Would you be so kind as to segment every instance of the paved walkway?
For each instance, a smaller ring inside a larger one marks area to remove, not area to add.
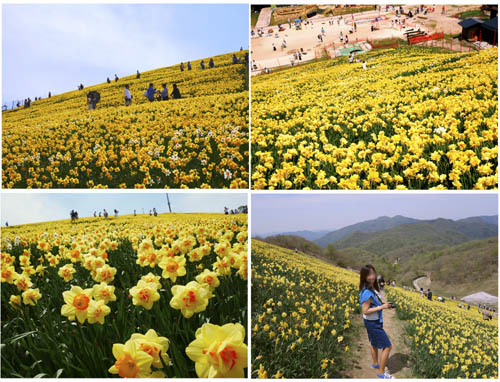
[[[272,10],[269,6],[268,8],[263,8],[260,13],[256,24],[255,28],[263,28],[268,27],[271,21]]]

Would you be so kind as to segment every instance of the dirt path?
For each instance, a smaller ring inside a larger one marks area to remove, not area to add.
[[[398,379],[405,378],[412,378],[411,371],[409,367],[409,350],[407,346],[404,342],[404,333],[403,324],[396,316],[395,310],[383,310],[383,316],[384,328],[393,346],[389,358],[387,367],[390,373],[393,377]],[[363,324],[362,317],[358,317],[357,322],[361,327],[361,334],[359,339],[352,347],[355,356],[354,362],[352,367],[348,374],[348,378],[376,378],[377,371],[371,367],[372,361],[370,350],[370,346],[367,334]]]
[[[418,291],[422,288],[427,289],[425,288],[430,288],[430,280],[427,276],[423,276],[413,280],[413,284],[414,288]]]

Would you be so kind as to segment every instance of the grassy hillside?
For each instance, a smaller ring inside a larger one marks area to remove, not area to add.
[[[359,59],[366,61],[366,71],[360,63],[348,64],[347,57],[320,61],[265,75],[259,75],[252,79],[252,187],[256,189],[495,189],[498,183],[496,172],[498,161],[498,49],[494,48],[476,52],[454,52],[423,47],[410,46],[393,49],[379,49],[358,55]]]
[[[417,223],[400,225],[391,229],[372,233],[367,233],[357,232],[343,239],[339,240],[334,244],[337,249],[358,248],[384,257],[389,260],[394,261],[398,259],[408,259],[413,256],[422,254],[431,251],[463,243],[475,239],[481,239],[498,235],[498,230],[497,226],[481,221],[466,222],[462,221],[457,222],[446,219],[438,219],[430,221],[425,221]]]
[[[331,232],[314,241],[318,244],[323,247],[331,243],[333,243],[356,232],[376,232],[392,228],[402,224],[408,224],[418,222],[418,219],[409,218],[402,216],[396,216],[392,217],[382,216],[375,219],[354,224]]]
[[[492,237],[487,239],[470,241],[462,244],[427,253],[411,259],[401,267],[400,280],[407,285],[411,285],[411,281],[418,276],[427,275],[431,280],[431,287],[436,293],[448,296],[453,295],[464,296],[471,292],[484,291],[498,297],[498,237]]]
[[[121,78],[118,82],[103,83],[36,101],[28,108],[20,108],[2,113],[3,130],[2,139],[2,183],[4,188],[121,187],[132,187],[245,188],[248,184],[248,97],[245,64],[232,65],[231,53],[214,57],[215,68],[202,70],[198,67],[201,60],[192,61],[193,70],[180,72],[178,65],[141,73],[140,80],[134,75]],[[178,85],[182,99],[150,103],[143,95],[150,82],[159,90],[164,82],[171,93],[174,82]],[[99,91],[101,98],[96,110],[88,111],[85,95],[92,90]],[[124,106],[124,84],[129,84],[134,103],[130,106]],[[241,59],[246,52],[236,52]]]
[[[311,256],[321,257],[323,254],[323,250],[319,246],[312,242],[300,236],[294,235],[289,235],[281,234],[267,237],[263,239],[257,237],[256,240],[261,240],[267,243],[275,245],[292,250],[296,249],[301,252],[306,253]]]

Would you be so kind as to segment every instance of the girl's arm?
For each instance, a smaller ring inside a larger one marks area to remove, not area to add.
[[[375,306],[377,307],[370,308],[370,304],[371,298],[370,299],[362,303],[362,313],[366,315],[377,312],[381,310],[390,308],[390,304],[386,303],[385,303],[380,306]]]

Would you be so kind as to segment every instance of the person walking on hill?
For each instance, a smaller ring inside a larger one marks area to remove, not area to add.
[[[427,292],[427,297],[429,301],[432,301],[432,295],[433,295],[430,289],[428,289]]]
[[[49,90],[48,97],[49,98],[51,98],[51,93]]]
[[[202,70],[205,69],[205,64],[203,59],[200,63],[200,67]]]
[[[187,62],[187,68],[189,72],[191,69],[192,69],[190,61]]]
[[[119,78],[115,73],[115,81],[116,83],[119,79]]]
[[[112,81],[108,78],[110,77],[107,77],[107,83],[110,84],[111,82]]]
[[[153,102],[155,100],[154,95],[155,97],[156,90],[153,86],[153,83],[150,83],[148,89],[145,91],[144,96],[151,102]]]
[[[169,98],[168,93],[168,89],[166,84],[162,84],[162,89],[160,93],[160,99],[163,100],[168,100]]]
[[[124,95],[125,101],[125,105],[128,106],[132,104],[132,97],[131,93],[129,89],[129,85],[127,83],[125,86]]]
[[[106,210],[105,208],[103,211],[103,215],[105,219],[106,218],[107,220],[108,216],[109,216],[107,211]]]
[[[392,377],[385,369],[392,345],[386,333],[383,328],[383,323],[382,310],[387,309],[393,309],[393,303],[383,303],[381,298],[380,289],[377,279],[377,274],[374,267],[368,264],[362,267],[360,271],[360,282],[359,286],[360,296],[360,301],[364,324],[366,329],[371,346],[371,352],[373,361],[372,368],[378,369],[377,377],[383,379],[392,379]],[[380,363],[379,361],[378,350],[381,349]]]
[[[180,71],[183,72],[184,70],[184,65],[181,61],[180,67]]]
[[[141,73],[140,74],[139,70],[137,70],[136,77],[136,79],[140,79]]]
[[[100,94],[96,91],[91,91],[87,94],[87,98],[88,110],[94,110],[96,109],[96,105],[100,100]]]
[[[116,209],[114,209],[114,217],[117,218],[118,218],[118,213],[120,212]]]
[[[209,66],[210,68],[214,68],[215,65],[214,64],[213,58],[210,58],[209,62]]]
[[[181,94],[177,86],[177,84],[173,84],[173,90],[171,95],[173,99],[179,99],[181,98]]]

